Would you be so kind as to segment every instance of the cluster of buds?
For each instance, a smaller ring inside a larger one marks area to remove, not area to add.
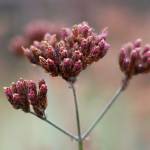
[[[29,45],[33,43],[33,41],[40,41],[45,37],[43,36],[47,33],[56,34],[58,37],[59,35],[58,31],[59,26],[51,23],[48,21],[33,21],[29,23],[24,27],[24,30],[23,35],[19,35],[11,39],[9,46],[9,48],[12,52],[16,54],[16,55],[23,56],[23,53],[22,46],[26,47],[31,46]]]
[[[24,48],[24,54],[27,56],[31,63],[42,66],[45,70],[53,76],[60,76],[64,79],[68,81],[72,81],[76,76],[90,64],[97,61],[103,57],[104,57],[108,50],[110,46],[106,41],[107,33],[107,29],[105,28],[100,34],[96,34],[90,26],[85,22],[82,23],[77,25],[74,25],[71,29],[69,28],[64,28],[60,30],[61,34],[59,38],[57,38],[56,34],[46,34],[43,40],[40,42],[35,41],[30,47],[31,48]]]
[[[123,71],[127,77],[130,78],[134,75],[138,75],[137,74],[150,72],[150,45],[147,44],[143,47],[141,47],[141,43],[142,41],[141,39],[137,39],[135,42],[129,43],[128,43],[122,47],[120,53],[119,58],[119,62],[122,73]]]
[[[39,90],[37,90],[36,84],[31,80],[25,80],[21,79],[15,83],[11,83],[13,84],[9,87],[5,87],[4,90],[4,91],[6,95],[8,100],[15,109],[20,109],[24,111],[25,112],[30,112],[31,107],[30,107],[31,105],[36,115],[40,117],[44,117],[45,115],[45,110],[47,106],[47,87],[44,80],[40,80],[38,84],[39,88]]]

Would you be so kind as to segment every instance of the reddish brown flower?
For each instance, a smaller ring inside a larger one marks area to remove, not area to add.
[[[47,87],[44,80],[39,81],[39,89],[37,92],[37,88],[35,83],[31,80],[25,80],[21,79],[15,83],[11,83],[13,84],[9,87],[5,87],[4,90],[5,93],[8,99],[8,100],[15,109],[21,109],[25,112],[30,112],[30,105],[32,105],[33,109],[37,116],[42,117],[46,116],[44,112],[47,106]]]
[[[43,68],[53,76],[62,76],[65,80],[70,81],[70,79],[76,78],[76,76],[90,64],[97,61],[103,57],[104,57],[108,50],[110,46],[109,45],[106,41],[107,33],[107,29],[104,29],[100,34],[96,34],[90,26],[85,22],[82,23],[77,25],[73,25],[72,29],[67,28],[63,28],[61,31],[61,35],[58,39],[54,33],[54,35],[46,34],[44,38],[45,39],[40,42],[35,42],[28,48],[24,49],[25,54],[31,62],[32,63],[42,66]]]
[[[134,75],[138,75],[137,74],[150,72],[150,45],[148,45],[148,44],[143,47],[141,47],[141,43],[142,41],[141,39],[137,39],[135,42],[129,43],[128,43],[122,47],[119,56],[119,64],[122,72],[124,72],[126,76],[130,78]]]

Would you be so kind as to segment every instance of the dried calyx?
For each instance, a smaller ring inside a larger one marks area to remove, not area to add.
[[[44,80],[40,80],[38,84],[38,91],[36,85],[32,80],[25,80],[21,79],[16,82],[17,83],[11,83],[13,84],[9,87],[6,87],[5,86],[4,91],[6,95],[8,100],[15,109],[20,109],[24,111],[25,112],[30,112],[31,107],[30,107],[31,105],[36,115],[40,117],[44,117],[45,115],[45,110],[47,106],[47,87]]]
[[[32,63],[40,66],[53,76],[60,76],[64,79],[68,81],[73,81],[81,71],[87,68],[87,66],[97,61],[103,57],[104,57],[108,50],[110,46],[106,41],[107,33],[107,29],[105,28],[100,34],[96,34],[90,26],[85,22],[82,23],[77,25],[73,25],[72,29],[68,28],[64,28],[60,31],[61,35],[60,34],[59,39],[55,34],[49,35],[51,34],[46,34],[43,41],[39,42],[35,41],[30,47],[31,48],[24,48],[24,52],[30,61]]]
[[[122,47],[120,53],[119,58],[119,62],[121,70],[128,78],[130,78],[134,75],[136,75],[142,73],[146,73],[150,72],[150,45],[147,44],[142,47],[141,46],[142,39],[138,39],[134,42],[130,43],[128,43]]]

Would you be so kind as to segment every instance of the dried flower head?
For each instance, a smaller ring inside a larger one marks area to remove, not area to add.
[[[47,87],[44,80],[39,81],[39,89],[37,92],[37,88],[35,83],[31,80],[25,80],[21,79],[15,83],[11,83],[13,84],[9,87],[5,87],[4,90],[4,91],[6,95],[8,100],[15,109],[21,109],[25,112],[30,112],[30,105],[32,105],[33,109],[37,116],[42,117],[46,114],[44,112],[47,106]]]
[[[119,59],[119,64],[122,72],[124,72],[126,76],[130,78],[134,75],[138,75],[137,74],[150,72],[150,45],[147,44],[142,47],[141,46],[142,39],[138,39],[134,42],[130,43],[128,43],[122,47],[120,52]]]
[[[46,34],[43,41],[39,42],[35,41],[29,48],[24,49],[24,52],[26,56],[27,56],[31,63],[42,66],[43,68],[53,76],[62,76],[65,80],[69,81],[73,79],[83,70],[90,64],[97,61],[103,57],[104,57],[108,50],[110,46],[106,41],[107,33],[107,29],[105,28],[100,34],[96,34],[90,26],[85,22],[82,23],[77,25],[74,25],[71,29],[69,28],[64,28],[61,30],[61,34],[59,38],[54,34]]]

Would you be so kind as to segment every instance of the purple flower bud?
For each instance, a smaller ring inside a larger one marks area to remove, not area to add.
[[[22,102],[23,104],[22,97],[19,95],[21,94],[15,93],[13,95],[13,107],[16,109],[21,109],[22,107]]]
[[[40,49],[36,48],[38,47],[32,46],[31,45],[30,49],[36,59],[38,59],[42,52],[41,53]]]
[[[86,37],[91,34],[92,30],[92,28],[90,28],[87,22],[83,22],[82,24],[78,25],[79,31],[80,34],[84,37]]]
[[[35,58],[32,52],[32,50],[31,52],[28,48],[26,49],[22,47],[23,51],[24,51],[24,55],[28,58],[31,63],[36,64],[37,62],[37,58]]]
[[[137,39],[134,43],[134,47],[136,48],[137,47],[141,47],[142,41],[142,39],[138,38],[140,39]]]
[[[49,47],[45,49],[45,58],[55,59],[55,52],[52,46],[49,46]]]
[[[17,93],[14,93],[13,96],[13,107],[16,109],[21,109],[25,112],[29,112],[30,110],[30,106],[28,100],[26,99],[27,98]]]
[[[60,68],[61,66],[62,77],[64,78],[68,78],[72,76],[72,73],[73,63],[72,59],[68,58],[65,58],[62,62]]]
[[[149,51],[150,51],[150,45],[148,44],[146,44],[143,49],[143,54]]]
[[[4,87],[4,92],[6,96],[7,97],[9,102],[12,104],[13,98],[13,94],[12,89],[8,87]]]
[[[58,70],[56,65],[54,61],[53,60],[48,58],[46,61],[47,62],[47,66],[49,71],[52,76],[57,76],[58,74]]]
[[[26,94],[27,88],[26,81],[25,81],[22,79],[20,79],[20,80],[16,82],[16,85],[17,93],[24,95]]]
[[[37,83],[39,84],[39,88],[40,88],[42,84],[46,84],[43,78],[42,80],[41,80]]]
[[[75,62],[73,68],[73,75],[76,76],[80,73],[82,69],[83,69],[81,60],[79,60]]]
[[[49,72],[49,69],[47,61],[44,57],[39,56],[40,65],[48,72]]]
[[[127,58],[125,59],[124,60],[121,66],[121,70],[126,73],[130,72],[129,68],[130,64],[130,60]]]
[[[47,88],[46,84],[42,84],[40,87],[39,92],[41,95],[46,96],[47,92]]]
[[[106,38],[108,35],[108,27],[106,27],[102,30],[101,34],[98,35],[99,40],[103,40],[102,39],[106,40]]]
[[[64,39],[69,36],[71,35],[71,30],[68,28],[62,28],[61,32],[61,36],[63,40]]]
[[[28,88],[30,91],[30,89],[35,91],[36,89],[36,85],[32,80],[28,80],[30,81],[27,81]]]
[[[32,90],[29,90],[28,96],[28,100],[30,100],[31,105],[36,105],[37,103],[37,94],[34,90],[30,89]]]
[[[99,46],[95,46],[91,51],[90,56],[96,61],[98,58],[101,52],[100,47]]]
[[[143,60],[146,61],[149,57],[150,59],[150,51],[148,51],[144,53],[143,56]]]
[[[72,59],[75,60],[75,61],[83,58],[83,54],[78,50],[77,50],[75,51],[74,51],[72,55]]]
[[[65,70],[68,71],[66,70],[70,71],[72,69],[73,63],[72,59],[68,58],[65,58],[62,63],[62,67],[64,71]]]
[[[17,88],[15,83],[13,81],[11,87],[13,93],[17,93]]]
[[[68,51],[65,49],[64,49],[60,51],[60,55],[61,59],[67,58],[69,55]]]

